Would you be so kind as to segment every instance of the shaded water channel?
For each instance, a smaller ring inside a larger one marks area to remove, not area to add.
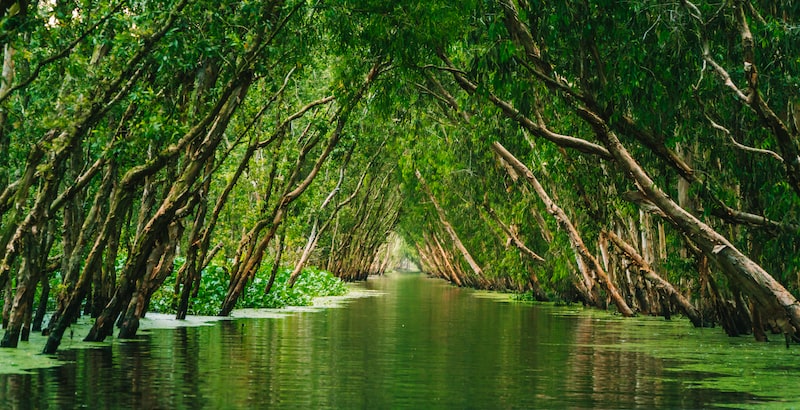
[[[243,317],[215,322],[206,326],[147,330],[135,341],[113,341],[102,346],[64,350],[58,357],[67,363],[55,367],[32,370],[24,374],[0,374],[0,408],[249,408],[373,408],[477,408],[697,408],[719,406],[739,407],[792,399],[756,386],[768,372],[782,372],[786,377],[774,381],[790,391],[797,392],[796,376],[800,366],[797,354],[778,345],[726,340],[719,329],[693,329],[685,322],[668,323],[658,319],[619,320],[605,313],[588,313],[579,309],[503,302],[508,297],[463,290],[417,274],[396,274],[355,285],[372,296],[349,299],[337,307],[294,313],[281,318]],[[760,354],[768,358],[754,364],[743,357]],[[729,367],[744,369],[742,374],[728,374]],[[737,388],[723,387],[729,378]],[[742,388],[741,383],[757,383],[751,388]],[[783,369],[774,369],[771,356]],[[256,311],[239,315],[260,316]]]

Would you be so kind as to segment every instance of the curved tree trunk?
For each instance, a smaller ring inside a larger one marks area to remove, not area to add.
[[[267,224],[270,228],[267,234],[251,247],[246,257],[238,261],[235,271],[231,274],[231,281],[228,291],[218,314],[220,316],[226,316],[230,315],[246,285],[254,276],[260,265],[266,248],[275,235],[280,225],[283,221],[289,205],[299,197],[310,185],[314,180],[331,153],[339,141],[350,114],[372,83],[382,71],[385,65],[380,57],[370,70],[361,86],[356,90],[355,94],[349,102],[338,110],[334,117],[336,126],[331,133],[326,146],[317,158],[312,168],[301,182],[296,186],[286,184],[286,190],[281,197],[273,211],[271,221]],[[288,179],[293,183],[299,174],[304,157],[318,140],[306,145],[301,152],[301,157],[295,169],[294,175]]]
[[[169,241],[167,230],[182,208],[186,206],[197,189],[192,187],[205,165],[205,161],[212,156],[216,148],[221,141],[225,130],[236,109],[242,104],[253,79],[249,72],[241,72],[239,76],[231,81],[228,86],[229,93],[224,100],[203,140],[199,141],[191,156],[193,161],[189,163],[171,187],[159,208],[142,229],[142,235],[136,238],[133,249],[129,255],[114,295],[87,335],[84,341],[101,341],[112,333],[114,323],[124,306],[131,298],[136,288],[136,283],[141,280],[145,272],[150,250],[160,241]]]
[[[131,298],[131,301],[120,326],[119,339],[127,339],[135,337],[139,325],[139,321],[145,314],[149,306],[150,300],[154,292],[162,285],[164,281],[173,271],[177,247],[184,229],[181,223],[177,221],[170,224],[168,229],[169,233],[165,241],[161,242],[154,248],[148,261],[146,275]]]
[[[702,319],[698,310],[679,292],[667,281],[657,274],[637,251],[635,248],[623,240],[617,235],[610,231],[602,231],[601,234],[608,238],[629,258],[637,265],[643,277],[654,283],[656,287],[661,289],[679,306],[695,327],[702,327]]]
[[[614,156],[615,160],[637,183],[639,190],[663,212],[667,215],[674,224],[702,250],[705,255],[719,264],[728,278],[753,298],[768,321],[772,322],[786,334],[796,336],[800,335],[800,304],[794,296],[761,267],[746,256],[723,236],[682,208],[663,192],[632,157],[619,141],[616,136],[599,117],[584,109],[581,114],[594,128],[596,134],[603,141]]]
[[[44,184],[38,193],[36,202],[21,225],[16,230],[13,241],[20,249],[12,251],[22,256],[20,265],[17,275],[16,290],[10,312],[7,326],[3,337],[0,341],[0,347],[17,347],[23,326],[26,322],[29,324],[36,286],[39,282],[46,263],[49,250],[48,241],[48,230],[54,224],[48,224],[45,220],[48,205],[56,195],[59,182],[55,172],[50,171],[45,178]]]
[[[450,238],[456,248],[467,262],[480,283],[485,285],[488,284],[482,269],[474,259],[463,243],[454,229],[447,219],[443,209],[441,207],[418,169],[415,172],[416,177],[434,206],[441,224],[443,228]]]
[[[559,225],[565,230],[576,253],[578,264],[583,263],[589,269],[597,274],[601,284],[606,290],[621,314],[625,316],[633,316],[634,313],[620,294],[618,290],[596,259],[585,245],[579,233],[563,210],[555,204],[530,170],[499,143],[495,141],[492,146],[493,150],[516,169],[533,187],[551,215],[558,221]],[[589,301],[594,299],[591,294],[585,294]]]
[[[747,293],[755,302],[763,316],[786,334],[796,337],[800,334],[800,304],[794,296],[760,266],[741,252],[726,238],[682,208],[660,189],[641,166],[624,147],[603,117],[591,108],[596,105],[589,96],[577,92],[564,79],[551,77],[552,67],[542,59],[540,50],[526,26],[521,21],[512,0],[498,0],[505,12],[505,24],[512,36],[513,40],[525,50],[525,58],[531,63],[539,78],[548,87],[565,93],[576,103],[571,105],[578,116],[593,129],[594,133],[617,165],[636,183],[640,192],[663,212],[676,227],[696,244],[708,258],[716,262],[731,282]],[[732,90],[751,106],[772,129],[778,138],[786,137],[784,125],[778,123],[759,97],[754,83],[750,82],[750,98],[733,86]],[[740,4],[738,17],[746,54],[752,56],[752,38],[743,18]],[[720,76],[726,79],[726,85],[731,86],[730,76],[715,62],[709,53],[705,51],[704,58]],[[796,147],[788,147],[785,153],[797,153]],[[587,101],[592,106],[586,107]],[[790,183],[794,181],[790,175]],[[791,174],[798,175],[790,170]]]

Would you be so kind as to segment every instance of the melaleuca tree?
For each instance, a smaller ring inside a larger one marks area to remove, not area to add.
[[[13,346],[28,333],[34,293],[55,271],[57,309],[49,326],[48,352],[56,349],[65,328],[84,310],[98,318],[89,339],[103,340],[120,317],[124,338],[133,335],[154,291],[175,274],[180,314],[185,314],[204,267],[216,256],[231,274],[227,300],[219,313],[230,313],[243,289],[285,248],[286,264],[326,264],[349,279],[384,270],[380,247],[392,229],[417,246],[424,266],[460,285],[538,290],[604,307],[611,295],[618,307],[666,315],[679,306],[690,316],[695,302],[707,319],[740,318],[723,324],[730,334],[773,329],[796,337],[800,313],[792,292],[797,290],[798,181],[797,6],[790,2],[663,3],[646,0],[611,4],[541,1],[396,2],[330,1],[166,2],[4,2],[0,8],[4,60],[0,90],[0,283],[5,297],[3,346]],[[186,258],[179,271],[173,270],[176,257]]]
[[[737,230],[727,236],[734,242],[745,225],[775,227],[774,221],[756,217],[764,210],[738,209],[739,204],[729,204],[721,193],[726,188],[736,191],[740,185],[734,176],[735,163],[725,167],[721,156],[713,154],[717,148],[741,155],[740,150],[759,156],[770,153],[753,150],[733,139],[729,145],[711,142],[696,145],[694,149],[711,160],[701,177],[677,151],[684,135],[734,136],[713,118],[708,100],[699,99],[697,90],[707,86],[706,81],[718,90],[713,98],[726,98],[733,88],[711,52],[705,25],[720,24],[717,35],[727,39],[727,44],[744,39],[741,58],[753,65],[748,55],[747,16],[758,19],[756,10],[737,2],[718,9],[710,20],[704,20],[704,11],[687,2],[676,8],[643,2],[601,8],[590,5],[535,4],[500,2],[503,24],[508,31],[507,38],[517,49],[517,56],[533,78],[571,105],[561,113],[571,113],[591,128],[587,135],[600,141],[613,156],[615,164],[630,175],[636,189],[668,216],[678,229],[700,248],[700,257],[717,261],[736,291],[743,291],[772,321],[771,325],[791,335],[796,318],[795,302],[768,274],[739,252],[730,240],[708,229],[717,224],[736,224]],[[705,215],[689,216],[695,209],[682,209],[666,195],[676,191],[678,177],[693,184],[701,199]],[[784,138],[768,111],[754,97],[745,105],[762,118],[762,124],[771,129],[777,142]],[[751,71],[745,80],[754,96],[758,95]],[[662,169],[649,165],[655,161],[662,161],[669,167]],[[791,186],[792,170],[788,165],[785,180]],[[626,21],[626,25],[613,25],[611,21]],[[781,149],[791,153],[791,146]],[[541,10],[555,11],[545,15]],[[712,215],[721,219],[706,219]]]
[[[794,62],[784,40],[762,48],[778,57],[774,65],[776,82],[761,81],[752,27],[781,39],[792,38],[791,23],[779,22],[772,13],[787,15],[789,4],[760,9],[740,1],[722,5],[666,5],[644,2],[609,5],[502,1],[473,4],[459,10],[468,25],[428,50],[434,52],[415,54],[416,66],[436,72],[439,84],[457,85],[471,97],[465,104],[456,91],[439,92],[437,102],[466,113],[488,104],[532,135],[541,164],[560,162],[562,169],[552,175],[574,186],[562,201],[574,208],[573,217],[591,218],[585,229],[591,239],[609,228],[626,234],[652,264],[676,266],[693,258],[701,268],[706,258],[717,261],[734,296],[741,291],[750,296],[758,309],[766,309],[774,327],[793,335],[782,310],[788,312],[788,321],[796,321],[793,299],[759,267],[738,269],[736,259],[747,265],[760,257],[762,245],[750,249],[754,238],[771,238],[789,253],[768,259],[781,261],[780,271],[792,270],[795,222],[768,217],[772,203],[792,218],[797,196],[792,194],[794,149],[792,100],[777,90],[792,77],[781,73]],[[744,67],[739,86],[730,81],[727,67]],[[438,151],[427,156],[444,168],[451,162]],[[562,148],[543,158],[541,144],[551,143]],[[779,199],[768,204],[758,198],[765,189]],[[699,269],[694,287],[709,280]],[[738,252],[738,248],[753,252],[752,260]],[[779,114],[768,101],[775,100],[783,112]],[[397,33],[405,27],[401,19],[396,20]],[[666,252],[667,245],[678,247],[679,252]],[[664,226],[665,222],[676,223],[675,231]],[[453,75],[450,83],[440,73]],[[762,165],[765,173],[751,172]],[[739,315],[748,313],[738,304]],[[769,150],[771,140],[779,150]],[[672,279],[687,277],[679,272]],[[666,212],[667,221],[657,219]],[[748,125],[753,132],[740,131]],[[599,243],[596,252],[605,250]]]

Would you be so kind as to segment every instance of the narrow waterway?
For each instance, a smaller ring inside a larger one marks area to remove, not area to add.
[[[0,374],[0,408],[149,408],[175,409],[218,408],[356,409],[413,408],[493,409],[532,408],[695,408],[723,405],[743,406],[764,403],[773,398],[738,389],[721,389],[705,384],[721,375],[679,366],[683,358],[654,355],[655,346],[668,345],[691,329],[688,323],[667,323],[662,320],[626,321],[568,309],[498,301],[498,297],[462,289],[416,274],[395,274],[356,285],[374,295],[351,299],[336,307],[291,314],[282,318],[244,317],[216,322],[207,326],[147,330],[135,341],[113,341],[102,346],[65,350],[58,355],[66,363],[56,367],[32,370],[25,374]],[[699,343],[687,337],[690,350],[717,349],[708,342],[722,340],[702,334]],[[797,360],[792,357],[787,371],[797,374]],[[766,344],[776,354],[788,353]],[[665,337],[664,344],[652,343],[660,337]]]

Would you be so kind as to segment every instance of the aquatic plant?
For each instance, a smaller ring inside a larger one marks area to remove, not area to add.
[[[269,292],[264,292],[268,282],[268,275],[260,274],[256,276],[237,302],[236,308],[282,308],[288,306],[310,306],[314,298],[326,296],[339,296],[347,293],[347,287],[344,282],[334,276],[329,272],[311,267],[305,267],[292,288],[287,285],[291,272],[291,268],[281,268],[276,276],[274,283]],[[212,264],[204,270],[197,297],[192,299],[189,310],[190,315],[216,315],[228,289],[228,274],[222,266]],[[175,313],[178,296],[174,290],[175,275],[165,282],[165,285],[155,292],[150,304],[150,311],[162,313]]]

